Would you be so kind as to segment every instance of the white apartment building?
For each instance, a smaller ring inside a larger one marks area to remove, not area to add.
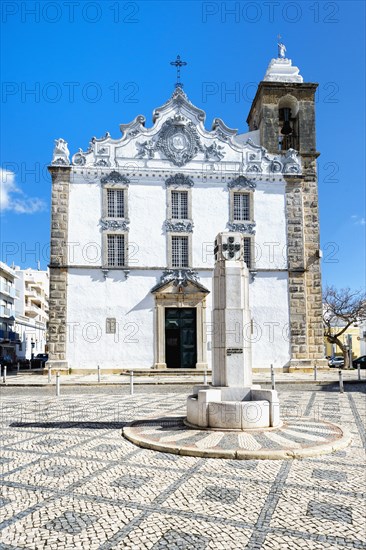
[[[16,353],[16,343],[18,340],[18,335],[15,330],[15,309],[16,293],[15,282],[17,278],[15,271],[4,263],[0,261],[0,363],[7,363],[15,361]]]
[[[22,270],[16,266],[15,271],[17,277],[16,282],[16,288],[19,299],[16,304],[15,312],[16,316],[16,329],[19,335],[19,342],[17,346],[17,357],[20,359],[30,359],[38,354],[46,352],[48,313],[49,277],[48,271],[35,270],[30,268]]]

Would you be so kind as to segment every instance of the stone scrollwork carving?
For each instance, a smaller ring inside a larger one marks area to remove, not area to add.
[[[178,173],[173,175],[166,179],[165,183],[166,187],[173,186],[193,187],[194,183],[192,179],[189,177],[181,173]]]
[[[210,160],[215,161],[219,161],[223,159],[225,155],[224,147],[219,145],[215,142],[212,145],[208,146],[204,145],[204,150],[205,160],[210,161]]]
[[[295,173],[299,174],[301,172],[301,168],[300,163],[298,157],[299,153],[295,150],[291,148],[286,152],[286,153],[283,158],[283,173]]]
[[[166,220],[164,226],[165,224],[165,227],[166,231],[173,232],[185,232],[189,233],[193,232],[193,222],[189,220],[182,220],[178,221]]]
[[[230,189],[234,188],[245,189],[255,189],[257,184],[253,181],[242,175],[241,175],[234,179],[229,182],[228,181],[227,187]]]
[[[197,131],[191,121],[187,121],[182,115],[177,115],[169,119],[162,125],[157,141],[148,141],[141,143],[137,142],[136,145],[138,149],[137,158],[153,158],[156,151],[161,151],[169,161],[178,166],[183,166],[196,156],[198,152],[203,150]]]
[[[122,184],[127,186],[130,182],[130,180],[125,176],[114,170],[102,178],[101,179],[101,183],[104,184]]]
[[[102,166],[106,167],[110,166],[110,162],[107,160],[103,158],[98,160],[93,164],[96,166]]]
[[[67,142],[61,138],[60,138],[56,140],[55,141],[55,145],[53,153],[52,165],[61,165],[67,166],[65,165],[70,165],[69,154],[70,156],[69,150],[67,144]]]
[[[161,283],[166,283],[174,280],[174,286],[187,286],[189,282],[199,282],[198,272],[194,271],[190,269],[183,269],[179,270],[165,270],[161,277]]]
[[[156,145],[153,141],[147,142],[149,141],[147,141],[140,143],[141,142],[136,142],[136,146],[138,150],[138,152],[136,156],[138,158],[153,158],[155,153]]]
[[[276,160],[272,160],[271,164],[270,165],[270,172],[275,173],[281,173],[282,171],[282,164],[280,161]]]
[[[80,166],[84,166],[86,163],[86,158],[84,153],[80,147],[79,150],[72,158],[72,163],[75,165]]]
[[[257,164],[253,164],[248,166],[247,171],[249,173],[260,173],[262,172],[262,168],[258,165]]]
[[[255,222],[249,223],[245,223],[229,222],[227,225],[229,231],[243,233],[253,235],[255,234]]]
[[[129,220],[102,220],[104,219],[100,220],[100,224],[103,230],[119,230],[128,231],[129,229],[128,225],[130,224]]]
[[[186,122],[184,117],[179,114],[164,123],[160,132],[159,138],[156,144],[156,148],[164,153],[167,158],[174,164],[178,166],[183,166],[195,157],[199,151],[203,151],[197,131],[191,121]]]

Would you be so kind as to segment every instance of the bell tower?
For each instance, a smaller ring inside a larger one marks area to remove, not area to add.
[[[312,368],[315,362],[318,366],[325,365],[324,354],[322,314],[322,296],[320,262],[321,255],[319,239],[318,186],[316,159],[319,155],[316,148],[315,105],[315,95],[318,84],[304,82],[298,67],[293,66],[291,59],[286,58],[286,46],[278,42],[278,57],[270,61],[264,79],[260,82],[247,119],[249,129],[259,131],[260,145],[267,149],[269,153],[277,154],[280,160],[291,149],[298,151],[302,166],[301,174],[283,175],[286,185],[287,263],[290,318],[290,342],[291,352],[290,371],[299,368],[306,370]]]

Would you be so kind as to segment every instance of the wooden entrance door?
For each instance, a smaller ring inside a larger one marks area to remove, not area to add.
[[[197,357],[196,338],[197,340],[196,329],[196,308],[165,308],[165,349],[166,363],[168,368],[182,368],[187,369],[196,367]]]

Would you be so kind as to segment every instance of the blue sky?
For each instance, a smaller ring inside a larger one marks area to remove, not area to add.
[[[269,60],[277,55],[276,38],[279,32],[287,48],[287,54],[299,68],[306,82],[319,82],[316,111],[319,158],[319,184],[323,283],[358,288],[365,284],[365,80],[365,2],[283,2],[279,1],[257,2],[123,2],[106,0],[101,2],[18,2],[2,0],[2,123],[1,134],[2,204],[1,227],[2,261],[35,267],[38,257],[44,269],[48,261],[50,214],[50,179],[46,167],[51,159],[55,138],[64,137],[72,155],[80,147],[85,150],[92,136],[101,137],[108,130],[114,138],[120,137],[119,124],[128,122],[139,114],[144,114],[150,127],[152,110],[166,101],[172,93],[176,75],[169,63],[178,54],[189,63],[182,71],[185,90],[191,101],[207,112],[206,127],[210,127],[213,119],[220,116],[228,126],[247,131],[246,119],[257,84],[263,77]],[[240,93],[227,93],[234,88]]]

